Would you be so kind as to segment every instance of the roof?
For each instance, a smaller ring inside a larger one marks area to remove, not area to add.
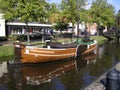
[[[52,27],[52,25],[50,24],[45,24],[33,23],[28,23],[28,26],[34,26],[47,27]],[[22,26],[26,26],[26,24],[25,23],[15,22],[7,22],[6,25],[14,25],[18,26],[16,25]]]

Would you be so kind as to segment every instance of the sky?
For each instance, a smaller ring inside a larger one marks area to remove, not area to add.
[[[107,0],[108,2],[108,3],[112,4],[115,8],[115,12],[118,12],[120,9],[120,0]],[[62,1],[60,0],[48,0],[49,2],[54,3],[60,3]],[[92,0],[88,0],[89,3],[92,3]]]
[[[116,12],[120,10],[120,0],[108,0],[108,2],[114,6],[116,11]]]

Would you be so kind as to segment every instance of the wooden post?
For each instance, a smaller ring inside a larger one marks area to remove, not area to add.
[[[119,36],[117,36],[117,42],[119,45]]]

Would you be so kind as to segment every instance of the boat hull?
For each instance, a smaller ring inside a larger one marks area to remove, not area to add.
[[[38,49],[40,48],[31,48],[33,49],[29,48],[30,49],[26,48],[21,52],[23,53],[22,56],[22,61],[23,63],[28,62],[34,63],[41,62],[45,62],[59,60],[67,58],[74,57],[75,55],[75,48],[63,49],[49,49],[45,48],[47,49],[42,48]],[[29,49],[29,53],[26,53],[26,51],[28,51]]]
[[[19,43],[14,43],[15,58],[17,62],[26,63],[31,63],[46,62],[60,60],[62,60],[68,58],[75,57],[75,58],[81,55],[94,51],[96,47],[96,46],[95,42],[93,45],[89,45],[89,47],[86,45],[78,45],[77,47],[71,48],[40,48],[33,46],[26,46]],[[20,60],[22,61],[19,61]]]

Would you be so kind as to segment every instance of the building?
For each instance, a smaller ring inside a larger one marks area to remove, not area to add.
[[[13,34],[11,35],[15,34],[13,35],[17,34],[21,35],[22,34],[26,34],[26,32],[33,33],[39,33],[45,30],[48,30],[52,28],[52,25],[51,24],[47,24],[33,23],[29,23],[26,25],[25,23],[15,22],[7,22],[6,25],[7,36]]]
[[[31,32],[29,33],[34,33],[43,31],[44,30],[48,30],[52,28],[52,25],[51,24],[47,24],[35,23],[28,23],[26,28],[26,24],[25,23],[15,22],[6,22],[4,18],[3,19],[2,14],[0,14],[0,37],[5,37],[11,35],[17,35],[26,34],[27,31]]]
[[[2,14],[0,14],[0,36],[2,37],[6,36],[5,25],[5,19],[2,18]]]
[[[28,23],[26,28],[26,24],[25,23],[15,22],[5,22],[5,19],[2,18],[2,14],[0,14],[0,28],[1,32],[0,30],[1,34],[0,32],[0,37],[5,37],[11,35],[19,35],[26,34],[26,32],[33,33],[43,33],[41,32],[47,31],[51,29],[52,29],[52,24],[44,24],[33,22],[35,23]],[[72,31],[76,34],[74,35],[81,35],[81,33],[85,31],[85,24],[83,21],[80,25],[79,23],[79,29],[77,29],[77,24],[75,24],[74,31]],[[97,25],[95,24],[91,25],[92,26],[89,25],[87,26],[88,30],[86,31],[90,32],[91,35],[95,35],[93,34],[97,32]],[[73,24],[69,23],[69,26],[72,27],[72,25]],[[69,31],[73,30],[69,28],[69,30],[67,31]],[[78,33],[77,30],[79,30],[79,34],[76,33]]]

